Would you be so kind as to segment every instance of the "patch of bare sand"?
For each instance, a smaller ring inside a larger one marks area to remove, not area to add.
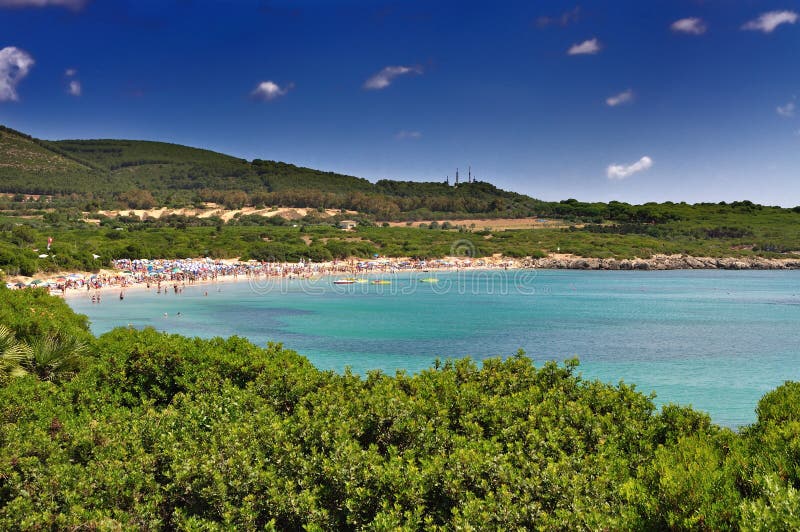
[[[569,225],[560,220],[532,217],[526,218],[507,218],[489,219],[483,218],[436,220],[440,225],[447,221],[454,226],[459,226],[459,225],[478,230],[488,229],[494,231],[499,231],[519,229],[534,229],[557,228],[567,227]],[[429,225],[433,220],[413,221],[410,227],[417,227],[421,224]],[[389,222],[389,225],[395,227],[403,227],[408,225],[407,222]]]
[[[167,208],[107,210],[98,211],[99,214],[113,218],[124,216],[133,216],[142,219],[146,218],[155,219],[170,215],[193,216],[200,218],[218,217],[227,222],[239,215],[256,215],[266,217],[280,216],[289,220],[298,220],[318,210],[307,208],[271,207],[264,208],[246,207],[239,209],[227,209],[214,203],[205,203],[202,208]],[[344,213],[335,209],[328,209],[323,212],[325,216],[331,217]],[[347,215],[359,214],[355,211],[343,211]]]

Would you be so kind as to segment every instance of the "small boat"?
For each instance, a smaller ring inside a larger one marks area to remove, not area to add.
[[[425,283],[437,283],[439,279],[435,278],[424,278],[420,280],[420,282]]]
[[[380,280],[374,280],[370,283],[372,284],[375,285],[386,285],[391,284],[391,281],[387,280],[382,280],[378,279]]]
[[[356,281],[353,279],[338,279],[334,281],[333,280],[333,284],[340,285],[350,285],[355,283]]]
[[[369,282],[368,279],[360,278],[359,278],[355,280],[355,283],[360,284],[365,284]]]

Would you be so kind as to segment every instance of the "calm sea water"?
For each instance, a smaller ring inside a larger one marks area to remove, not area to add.
[[[658,403],[675,402],[707,411],[720,425],[737,426],[753,422],[756,402],[766,392],[787,380],[800,380],[800,272],[668,271],[664,272],[540,271],[405,274],[391,277],[392,285],[333,285],[330,280],[249,283],[244,281],[187,287],[181,295],[130,290],[123,302],[111,293],[98,305],[83,297],[68,299],[73,309],[88,315],[97,335],[118,326],[152,326],[159,330],[200,337],[240,335],[260,344],[276,340],[306,356],[319,368],[341,371],[348,366],[361,373],[371,369],[418,371],[431,365],[435,358],[509,356],[522,347],[535,361],[580,357],[583,376],[613,383],[623,380],[648,393],[655,390]],[[436,284],[420,283],[420,278],[438,277]]]

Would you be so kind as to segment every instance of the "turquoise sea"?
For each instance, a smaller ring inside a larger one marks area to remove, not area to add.
[[[756,403],[763,394],[786,380],[800,380],[800,271],[686,271],[642,272],[524,270],[386,275],[391,285],[332,285],[330,277],[314,281],[232,281],[187,287],[181,295],[130,290],[121,302],[116,293],[107,293],[99,305],[82,296],[67,299],[74,309],[89,316],[94,332],[99,334],[118,326],[154,327],[159,330],[201,337],[239,335],[261,344],[276,340],[308,357],[318,368],[341,371],[348,366],[361,374],[371,369],[420,371],[438,358],[508,356],[522,348],[537,362],[579,357],[583,376],[613,383],[623,380],[645,393],[656,391],[657,403],[676,402],[709,412],[715,422],[733,427],[753,422]],[[438,283],[419,282],[428,276],[440,279]]]

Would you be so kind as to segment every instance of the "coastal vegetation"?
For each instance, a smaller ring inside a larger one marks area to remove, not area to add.
[[[538,366],[522,353],[504,359],[439,361],[419,374],[369,372],[365,375],[319,371],[301,356],[274,343],[261,348],[240,338],[199,340],[145,330],[118,329],[93,339],[83,318],[74,314],[64,302],[39,290],[11,291],[0,288],[0,322],[10,330],[5,346],[65,334],[89,341],[88,351],[79,353],[80,369],[53,380],[35,372],[10,372],[0,387],[0,528],[8,530],[84,528],[189,529],[555,529],[785,530],[800,527],[800,384],[788,382],[763,397],[757,407],[757,422],[736,431],[714,425],[707,415],[684,406],[669,405],[657,410],[652,400],[627,383],[613,385],[582,379],[577,361]]]
[[[218,218],[202,218],[176,215],[157,218],[120,217],[110,218],[98,215],[87,221],[80,211],[66,209],[10,211],[0,217],[0,269],[9,275],[32,275],[39,271],[96,271],[118,258],[179,258],[209,256],[215,258],[239,258],[270,261],[327,260],[374,256],[430,258],[458,255],[478,258],[498,254],[514,258],[539,257],[558,252],[583,257],[627,259],[652,257],[657,254],[677,254],[700,257],[733,257],[798,258],[800,212],[788,209],[741,204],[704,206],[662,205],[649,207],[659,216],[674,215],[679,219],[655,223],[613,222],[574,224],[563,227],[497,231],[463,225],[454,222],[394,227],[384,227],[362,217],[356,230],[342,231],[330,220],[313,211],[301,219],[291,221],[281,217],[237,216],[226,222]],[[51,249],[46,249],[48,237],[54,238]]]
[[[429,182],[381,180],[374,183],[361,178],[295,166],[287,163],[257,159],[250,161],[206,150],[159,142],[124,140],[80,140],[46,141],[0,126],[0,192],[16,195],[20,201],[34,194],[39,201],[14,202],[0,208],[73,210],[92,213],[100,209],[168,207],[190,207],[210,202],[229,208],[274,206],[355,211],[371,221],[459,220],[479,217],[491,218],[550,217],[574,223],[617,224],[627,233],[661,237],[663,232],[649,226],[666,226],[668,235],[675,232],[669,223],[691,223],[685,230],[693,231],[695,222],[723,219],[735,222],[751,215],[789,213],[793,210],[759,206],[747,201],[730,203],[690,205],[673,203],[634,205],[617,202],[544,201],[498,188],[487,179],[456,183],[442,175]],[[700,228],[715,231],[728,226],[713,225]]]
[[[70,270],[97,271],[119,258],[179,258],[203,256],[271,261],[329,260],[371,256],[430,258],[459,255],[477,258],[500,254],[509,258],[541,257],[556,253],[599,259],[646,259],[658,254],[720,258],[797,258],[800,253],[800,206],[792,209],[757,205],[748,201],[714,204],[670,203],[635,205],[617,202],[587,203],[572,199],[547,202],[499,189],[486,182],[461,183],[458,187],[442,182],[377,182],[270,161],[248,161],[205,150],[157,142],[111,140],[43,141],[0,126],[0,190],[8,193],[0,196],[0,271],[10,276]],[[227,218],[164,214],[157,217],[101,214],[103,209],[199,206],[208,202],[235,210],[247,205],[303,209],[302,214],[264,216],[240,212]],[[493,230],[467,220],[478,218],[536,217],[545,220],[535,229]],[[337,222],[353,218],[359,225],[354,231],[338,230]],[[406,225],[387,227],[387,220],[407,220]]]
[[[645,259],[661,254],[719,258],[728,257],[797,258],[800,253],[800,209],[757,205],[747,201],[714,204],[656,203],[633,205],[619,202],[589,203],[569,199],[552,203],[499,189],[488,183],[403,182],[384,180],[378,182],[271,161],[248,161],[205,150],[158,142],[115,140],[44,141],[0,126],[0,193],[0,245],[0,268],[7,276],[71,270],[96,271],[118,258],[179,258],[203,256],[274,261],[327,260],[374,256],[432,258],[463,254],[476,258],[499,254],[513,258],[540,257],[555,253],[602,259]],[[227,218],[164,214],[157,217],[103,214],[104,209],[148,209],[156,207],[200,207],[210,203],[231,209],[246,207],[302,209],[302,214],[264,216],[240,212]],[[471,220],[523,217],[544,220],[536,229],[492,230]],[[359,226],[353,231],[341,232],[336,224],[343,219],[355,219]],[[406,222],[405,226],[386,227],[388,221]],[[54,239],[51,249],[46,249],[48,237]]]

